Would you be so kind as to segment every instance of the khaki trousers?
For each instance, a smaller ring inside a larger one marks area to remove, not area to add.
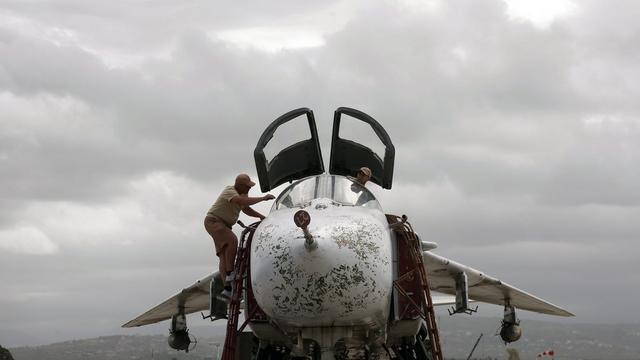
[[[237,236],[232,232],[231,228],[224,223],[220,218],[210,215],[206,215],[204,222],[204,226],[206,230],[212,238],[215,246],[216,254],[219,258],[219,267],[220,275],[224,282],[227,273],[233,271],[236,257],[238,242]]]

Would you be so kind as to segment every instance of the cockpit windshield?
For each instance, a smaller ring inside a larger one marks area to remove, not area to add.
[[[296,182],[291,185],[282,192],[272,207],[272,211],[287,208],[303,208],[309,206],[314,199],[330,199],[334,205],[343,206],[359,206],[368,208],[381,209],[380,205],[371,192],[363,186],[351,179],[343,176],[329,175],[324,175],[309,177]]]

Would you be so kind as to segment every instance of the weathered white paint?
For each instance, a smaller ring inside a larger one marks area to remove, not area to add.
[[[255,231],[251,251],[251,280],[256,299],[261,308],[273,319],[283,326],[290,327],[353,326],[363,325],[373,328],[384,327],[388,318],[392,286],[392,265],[390,231],[384,214],[378,207],[344,206],[325,198],[314,199],[304,208],[311,216],[311,223],[308,228],[319,246],[313,250],[306,249],[303,231],[294,224],[293,215],[301,207],[273,210]]]

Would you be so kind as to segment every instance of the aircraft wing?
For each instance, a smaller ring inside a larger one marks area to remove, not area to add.
[[[121,326],[125,328],[141,326],[159,322],[165,320],[170,319],[173,315],[177,314],[180,305],[184,306],[184,314],[188,314],[208,309],[210,299],[209,295],[210,289],[210,283],[213,277],[216,273],[206,277],[198,281],[192,285],[184,289],[177,294],[132,320]]]
[[[454,276],[462,272],[466,273],[468,281],[468,293],[469,299],[498,305],[504,305],[507,298],[511,305],[519,309],[557,316],[574,316],[573,314],[559,307],[497,279],[489,276],[477,270],[425,250],[423,257],[425,266],[428,276],[430,290],[455,295],[456,291]]]

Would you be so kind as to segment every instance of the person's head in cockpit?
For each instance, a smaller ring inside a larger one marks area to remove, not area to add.
[[[371,170],[367,167],[361,167],[358,171],[356,175],[356,181],[360,184],[364,186],[371,178],[372,174]]]

